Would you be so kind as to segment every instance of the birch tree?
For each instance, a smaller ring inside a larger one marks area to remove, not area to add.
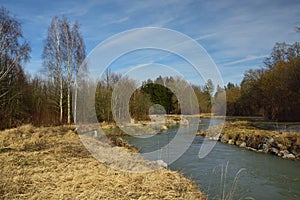
[[[80,67],[85,68],[81,70],[81,76],[84,76],[84,72],[88,71],[87,70],[87,63],[82,64],[86,56],[85,47],[85,45],[83,39],[79,31],[79,25],[77,21],[72,28],[69,22],[68,22],[66,18],[64,18],[63,25],[63,31],[65,47],[65,56],[66,62],[65,67],[67,70],[67,123],[70,124],[71,122],[71,90],[72,80],[74,80],[75,84],[75,93],[77,93],[77,82],[76,77]],[[77,94],[75,94],[75,104],[74,108],[76,109],[76,103]],[[74,115],[75,113],[75,120],[76,118],[76,111],[75,109]],[[75,76],[75,81],[74,79]]]
[[[84,61],[86,56],[86,52],[85,45],[84,41],[79,31],[79,27],[78,23],[75,23],[75,24],[72,31],[75,39],[75,46],[77,47],[75,52],[74,55],[74,64],[73,71],[71,71],[75,74],[74,79],[74,104],[73,109],[74,107],[73,113],[73,117],[75,124],[77,120],[77,102],[78,94],[77,96],[78,90],[78,81],[80,81],[80,79],[84,79],[86,74],[88,70],[87,62]],[[77,73],[79,73],[79,69],[81,66],[80,74]]]
[[[56,15],[52,20],[51,24],[48,30],[48,33],[43,53],[44,65],[49,74],[53,79],[53,81],[59,85],[58,89],[60,117],[59,117],[61,124],[63,121],[63,117],[64,83],[66,80],[67,96],[67,123],[70,124],[71,122],[71,87],[73,78],[73,74],[77,72],[81,63],[85,57],[85,46],[82,38],[79,32],[79,25],[77,22],[72,26],[66,17],[58,18]]]
[[[62,64],[63,56],[62,52],[63,46],[61,34],[61,28],[62,22],[58,17],[54,17],[51,22],[51,24],[49,28],[48,29],[47,38],[46,38],[42,57],[43,59],[43,64],[44,66],[55,86],[53,90],[54,96],[59,98],[57,98],[53,99],[53,103],[56,108],[58,107],[59,111],[59,120],[61,124],[63,121],[63,68]]]

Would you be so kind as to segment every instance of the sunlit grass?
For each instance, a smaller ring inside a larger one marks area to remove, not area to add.
[[[69,127],[58,127],[36,128],[30,125],[17,128],[0,131],[0,199],[109,199],[206,199],[205,195],[198,190],[195,183],[187,179],[180,173],[164,169],[146,173],[132,173],[119,171],[111,168],[103,164],[94,158],[92,156],[82,144],[77,134]],[[116,141],[119,145],[124,141]],[[128,165],[132,162],[127,159]],[[115,147],[119,149],[125,147]]]

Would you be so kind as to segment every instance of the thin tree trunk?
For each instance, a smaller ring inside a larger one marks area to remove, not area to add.
[[[71,80],[71,74],[70,63],[68,66],[68,73],[67,88],[67,123],[70,124],[71,122],[71,95],[70,97],[71,93],[70,88],[71,88],[70,81],[71,83],[70,78]]]
[[[60,124],[64,123],[63,122],[63,77],[61,65],[62,64],[60,52],[60,36],[59,36],[57,24],[55,24],[55,30],[54,28],[55,33],[56,43],[56,57],[58,62],[57,65],[57,69],[56,69],[59,74],[59,86],[60,84],[59,93],[59,102],[60,116],[59,121],[60,119]]]
[[[75,75],[75,84],[74,99],[74,106],[73,113],[74,123],[78,122],[77,121],[77,92],[78,88],[77,83],[77,78]]]
[[[63,82],[62,75],[60,75],[60,103],[59,101],[60,109],[60,122],[62,125],[63,119]]]

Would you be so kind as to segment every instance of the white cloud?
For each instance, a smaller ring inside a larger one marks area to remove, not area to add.
[[[156,22],[149,25],[151,27],[159,27],[164,28],[162,27],[167,27],[167,26],[170,22],[174,21],[174,18],[168,18],[166,19],[162,19]]]
[[[111,22],[113,24],[119,24],[127,21],[131,18],[127,17],[123,17],[123,18],[118,19]]]
[[[265,55],[257,56],[253,55],[249,55],[244,58],[240,59],[230,62],[225,63],[223,64],[224,66],[229,65],[234,65],[247,62],[260,59],[264,58],[270,55]]]
[[[195,38],[192,38],[197,41],[201,40],[205,40],[206,39],[211,38],[217,35],[217,33],[211,33],[209,34],[201,35]]]

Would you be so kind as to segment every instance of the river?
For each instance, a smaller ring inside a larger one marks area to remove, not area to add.
[[[197,135],[186,152],[178,159],[169,165],[169,169],[179,171],[184,174],[187,178],[191,178],[196,183],[200,190],[206,193],[209,199],[223,199],[228,195],[232,195],[230,199],[256,199],[260,200],[291,199],[300,199],[300,161],[295,161],[287,160],[267,154],[254,152],[234,146],[217,142],[213,149],[205,158],[199,159],[198,154],[203,141],[203,137]],[[128,142],[139,149],[141,153],[154,151],[161,148],[163,149],[160,154],[151,158],[146,158],[152,160],[160,159],[167,160],[169,154],[172,154],[173,150],[162,148],[167,144],[173,139],[178,129],[174,127],[162,133],[146,138],[133,137],[129,136],[124,137]],[[200,125],[200,129],[204,129],[208,127],[209,119],[204,119]],[[178,145],[177,149],[182,148]]]

